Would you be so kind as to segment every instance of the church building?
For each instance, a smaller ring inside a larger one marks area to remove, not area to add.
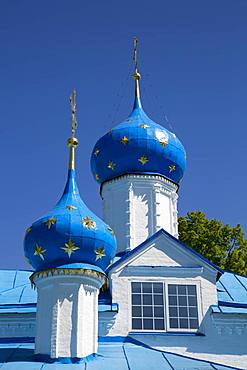
[[[83,202],[76,181],[76,149],[79,143],[74,134],[77,127],[76,112],[76,91],[71,94],[72,128],[68,141],[69,153],[68,177],[62,196],[53,209],[27,227],[24,242],[24,255],[32,267],[31,271],[17,270],[0,270],[0,368],[4,370],[18,369],[31,370],[63,369],[110,370],[138,370],[247,369],[247,278],[222,270],[179,240],[177,207],[179,186],[186,167],[186,151],[177,136],[149,118],[142,107],[140,85],[140,74],[137,63],[137,42],[135,38],[134,57],[134,104],[130,115],[96,142],[91,155],[92,174],[98,183],[103,209],[103,220],[94,214]]]

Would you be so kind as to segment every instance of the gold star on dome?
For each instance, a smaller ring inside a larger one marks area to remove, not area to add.
[[[150,127],[148,125],[143,123],[143,124],[140,125],[140,128],[146,129]]]
[[[164,149],[168,143],[166,139],[161,139],[159,142]]]
[[[75,245],[70,238],[69,240],[66,244],[65,242],[65,246],[60,248],[63,249],[66,254],[67,252],[69,259],[71,256],[71,254],[75,252],[75,251],[81,249]]]
[[[99,156],[97,155],[101,152],[100,151],[97,147],[94,152],[94,155],[97,156]]]
[[[72,205],[68,205],[65,207],[69,210],[73,210],[77,209],[77,207]]]
[[[128,137],[124,136],[121,140],[121,143],[124,145],[126,145],[129,141]]]
[[[137,160],[143,165],[145,164],[149,161],[147,157],[143,155],[144,156],[142,156]]]
[[[28,235],[32,228],[32,226],[30,226],[26,229],[25,233],[25,237]]]
[[[97,174],[95,174],[95,178],[98,182],[100,178],[101,177]]]
[[[100,248],[99,248],[95,250],[96,260],[96,261],[104,257],[105,256],[105,252],[104,247]]]
[[[44,223],[47,227],[49,229],[56,223],[57,219],[54,217],[49,218],[48,220],[44,221]]]
[[[174,172],[176,168],[176,166],[174,165],[169,165],[169,172]]]
[[[39,256],[43,261],[44,259],[44,254],[46,251],[45,249],[41,249],[43,248],[36,243],[35,252],[34,250],[34,255],[35,255]]]
[[[109,161],[108,165],[107,166],[109,169],[114,170],[115,170],[115,168],[116,164],[112,161]]]
[[[89,216],[86,216],[86,217],[82,219],[82,222],[83,226],[87,227],[88,229],[92,229],[96,227],[96,222],[92,220]]]

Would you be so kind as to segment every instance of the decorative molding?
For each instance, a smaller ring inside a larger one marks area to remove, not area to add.
[[[104,283],[107,278],[107,276],[102,272],[97,271],[92,269],[76,268],[51,268],[38,272],[34,272],[29,278],[31,282],[33,288],[35,288],[36,284],[37,281],[41,279],[55,277],[65,277],[63,276],[69,277],[67,276],[76,277],[87,278],[87,277],[91,279],[94,278],[97,280],[101,280],[99,281]]]
[[[199,275],[202,275],[204,270],[203,267],[191,267],[169,266],[126,266],[122,272],[121,271],[121,276],[138,276],[159,277],[163,278],[163,277],[190,278],[195,277]]]
[[[247,334],[247,315],[242,315],[245,316],[241,318],[240,319],[239,314],[237,318],[236,314],[224,314],[216,313],[218,314],[213,314],[211,315],[213,324],[216,329],[218,334],[221,335],[242,335]]]
[[[125,174],[105,182],[101,185],[100,195],[101,194],[102,196],[102,191],[103,187],[107,184],[110,184],[121,181],[123,179],[127,179],[131,178],[136,179],[148,179],[159,180],[170,185],[178,192],[179,186],[171,181],[164,177],[159,175],[143,174],[142,175],[138,174]]]

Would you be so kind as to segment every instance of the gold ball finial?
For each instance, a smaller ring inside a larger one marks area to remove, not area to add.
[[[76,148],[78,145],[78,139],[74,137],[70,137],[67,141],[67,145],[70,147]]]
[[[136,81],[139,81],[141,77],[141,76],[137,69],[136,69],[133,75],[133,79]]]

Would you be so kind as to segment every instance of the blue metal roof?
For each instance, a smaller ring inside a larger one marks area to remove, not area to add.
[[[211,308],[214,313],[219,313],[230,314],[228,313],[243,314],[241,313],[247,314],[247,278],[233,273],[228,272],[224,272],[224,273],[221,277],[217,283],[218,305]]]
[[[32,271],[22,270],[0,270],[0,313],[19,313],[36,312],[37,295],[36,290],[32,289],[29,279]],[[217,283],[218,300],[218,304],[212,307],[213,312],[222,313],[247,313],[247,278],[239,275],[228,272],[224,272]],[[108,291],[99,295],[99,312],[112,311],[117,311],[118,309],[117,304],[111,303],[111,298]]]
[[[24,305],[32,303],[36,303],[37,299],[37,294],[35,290],[31,288],[31,285],[29,279],[30,274],[31,275],[32,271],[16,270],[0,270],[0,307],[3,305],[19,305],[23,304]]]
[[[188,370],[195,369],[220,370],[239,369],[218,364],[213,362],[195,359],[152,348],[138,341],[128,338],[116,337],[118,338],[102,339],[99,342],[98,356],[93,360],[86,363],[76,364],[68,364],[39,362],[34,360],[34,343],[16,343],[0,344],[0,368],[4,370],[22,369],[27,370],[33,370],[64,369],[68,370],[72,369],[89,370],[157,370]]]

